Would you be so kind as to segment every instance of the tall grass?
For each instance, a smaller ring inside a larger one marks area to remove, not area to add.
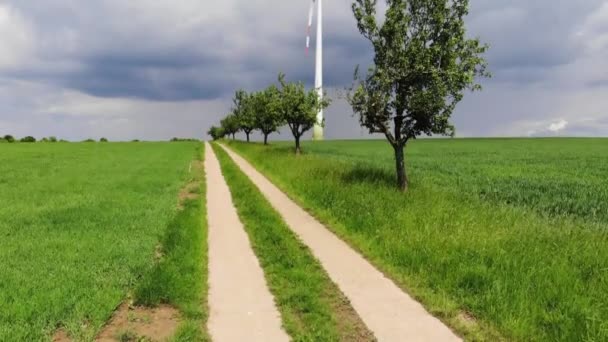
[[[471,340],[491,340],[503,339],[527,341],[608,341],[608,239],[604,197],[608,185],[601,175],[607,166],[598,159],[606,153],[607,140],[575,140],[459,140],[417,141],[409,147],[408,166],[413,183],[407,195],[395,191],[390,150],[381,142],[329,142],[304,145],[307,155],[296,158],[284,144],[268,148],[254,144],[230,143],[230,145],[266,174],[281,188],[354,246],[405,289],[419,299],[431,311]],[[550,191],[541,184],[550,184]]]
[[[208,288],[207,279],[208,275],[206,201],[205,196],[206,190],[203,161],[204,160],[203,145],[200,146],[199,158],[189,168],[191,172],[189,185],[184,188],[179,210],[168,226],[159,251],[158,261],[154,267],[139,283],[135,291],[135,303],[147,306],[156,306],[160,304],[170,304],[178,307],[183,316],[183,320],[173,341],[208,341],[209,337],[204,329],[208,317],[207,298]]]

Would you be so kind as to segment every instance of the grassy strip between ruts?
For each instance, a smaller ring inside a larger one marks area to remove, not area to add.
[[[255,252],[264,270],[268,284],[281,313],[284,326],[294,341],[369,341],[374,339],[372,335],[334,283],[330,279],[308,249],[293,234],[276,211],[271,206],[255,186],[222,149],[214,143],[213,147],[222,167],[222,171],[231,191],[232,197],[241,220],[245,226]]]
[[[201,145],[197,160],[192,162],[191,171],[192,178],[180,195],[180,209],[167,229],[162,245],[162,255],[152,271],[143,279],[135,291],[135,303],[152,307],[161,304],[168,304],[176,306],[181,312],[183,316],[183,321],[180,325],[173,341],[208,341],[209,337],[204,328],[208,317],[207,298],[208,287],[207,278],[207,229],[205,193],[206,189],[203,164],[204,146]]]
[[[330,156],[313,152],[296,158],[288,148],[229,142],[231,146],[263,172],[276,184],[367,257],[377,266],[420,301],[434,314],[444,320],[470,340],[573,341],[602,341],[608,339],[608,248],[608,235],[604,230],[592,228],[597,224],[564,217],[552,219],[538,215],[535,210],[478,199],[453,189],[458,183],[458,179],[441,186],[419,172],[408,194],[399,193],[385,175],[383,164],[361,161],[366,159],[377,161],[375,156],[390,152],[380,149],[365,149],[365,158],[349,160],[340,149]],[[443,159],[460,141],[420,142],[412,148],[424,149],[428,144],[442,144],[443,154],[426,154],[427,158]],[[338,143],[328,142],[305,146],[306,151],[326,149]],[[477,153],[479,161],[488,156],[472,146],[466,153]],[[510,145],[504,144],[491,153],[507,152]],[[521,161],[513,160],[513,168],[526,166]],[[452,164],[439,172],[448,175]],[[460,167],[459,160],[454,158],[454,168]],[[559,163],[560,154],[554,155],[555,163]],[[415,169],[419,159],[411,158]]]

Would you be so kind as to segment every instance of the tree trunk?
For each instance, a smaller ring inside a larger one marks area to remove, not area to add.
[[[232,140],[235,140],[235,133],[232,133]]]
[[[301,153],[300,140],[300,136],[295,136],[295,153],[298,155],[302,154]]]
[[[401,191],[406,192],[408,189],[409,184],[405,167],[404,152],[405,145],[398,144],[394,146],[396,166],[397,178],[397,186]]]
[[[247,142],[250,142],[250,132],[245,132],[246,134],[246,138]]]
[[[264,133],[264,145],[268,145],[268,135],[270,134]]]

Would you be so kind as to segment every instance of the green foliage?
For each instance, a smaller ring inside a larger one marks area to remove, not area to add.
[[[95,144],[73,143],[69,144],[8,144],[1,147],[0,160],[0,341],[38,341],[51,340],[50,335],[59,327],[64,327],[76,341],[92,341],[96,333],[135,286],[153,268],[155,247],[161,242],[176,213],[176,203],[180,189],[188,178],[188,166],[194,157],[198,143],[184,144],[155,143],[143,144],[116,143],[100,148]],[[199,217],[199,227],[203,220]],[[196,281],[204,282],[202,277]]]
[[[287,124],[295,139],[295,150],[297,154],[301,153],[300,140],[302,135],[309,130],[314,127],[317,121],[317,114],[320,109],[328,107],[331,101],[325,96],[320,100],[318,93],[315,89],[306,92],[303,82],[295,83],[285,82],[285,74],[279,74],[279,82],[281,86],[279,91],[280,97],[278,108],[282,118]]]
[[[357,70],[355,74],[355,82],[348,96],[348,100],[360,120],[360,124],[371,132],[384,134],[395,150],[399,186],[405,191],[408,183],[404,165],[403,150],[409,140],[423,134],[454,135],[454,128],[450,122],[450,118],[457,104],[461,101],[466,90],[478,90],[482,87],[474,80],[479,76],[489,76],[485,61],[481,56],[488,48],[476,39],[467,39],[464,18],[468,13],[469,0],[387,0],[388,7],[382,24],[377,23],[377,0],[357,0],[351,5],[358,27],[363,36],[371,42],[375,52],[374,63],[364,78],[360,78]]]
[[[224,130],[220,127],[212,126],[207,133],[209,135],[214,139],[212,140],[217,140],[222,139],[225,135],[225,134]]]
[[[287,331],[294,341],[349,341],[354,328],[359,322],[353,321],[353,316],[342,314],[337,306],[342,306],[345,299],[307,247],[302,244],[256,187],[231,159],[223,149],[214,144],[214,149],[222,167],[222,171],[229,186],[235,206],[249,236],[253,248],[262,266]]]
[[[190,138],[179,138],[175,137],[171,139],[170,142],[194,142],[199,141],[198,139]]]
[[[103,137],[98,140],[103,143],[108,142],[110,141],[107,139],[108,138]]]
[[[243,90],[238,90],[235,94],[233,101],[232,116],[233,114],[238,122],[239,130],[242,130],[246,135],[247,142],[250,140],[250,134],[255,128],[255,120],[256,112],[254,102],[254,94],[249,94]]]
[[[20,142],[25,143],[32,143],[36,142],[36,138],[35,138],[31,136],[27,136],[25,137],[21,139],[20,138]]]
[[[608,341],[608,273],[602,270],[608,269],[608,181],[605,164],[598,161],[608,159],[608,139],[479,139],[421,140],[410,142],[410,161],[414,178],[409,192],[405,194],[392,190],[392,171],[388,166],[393,157],[391,148],[382,141],[325,142],[306,145],[308,153],[299,159],[290,156],[288,144],[278,144],[273,148],[235,143],[230,144],[290,195],[363,254],[397,283],[424,304],[428,310],[448,323],[468,340],[565,341]],[[463,312],[472,318],[463,322]]]
[[[44,137],[40,140],[41,142],[52,143],[56,143],[58,141],[56,137],[52,136],[48,137]]]
[[[261,131],[264,136],[264,144],[267,145],[268,141],[268,136],[273,133],[278,131],[279,127],[285,124],[285,121],[280,110],[281,102],[280,93],[278,89],[275,85],[268,86],[268,88],[261,92],[254,94],[255,118],[255,127]]]
[[[287,123],[295,139],[296,153],[301,153],[300,140],[303,134],[309,130],[316,124],[318,111],[330,105],[330,100],[325,96],[320,100],[316,90],[306,91],[302,83],[289,83],[285,81],[284,74],[279,74],[280,89],[273,85],[260,92],[248,93],[243,90],[238,90],[233,100],[234,105],[231,113],[221,121],[221,136],[232,135],[233,141],[237,132],[241,130],[246,134],[246,140],[250,141],[250,133],[258,128],[264,136],[264,144],[267,144],[268,136],[272,133],[277,132],[280,127]],[[215,140],[219,139],[220,131],[213,127],[208,132]]]
[[[225,135],[232,135],[233,140],[235,138],[235,134],[240,130],[240,126],[239,119],[234,114],[230,114],[225,118],[221,121],[221,127]]]
[[[5,141],[9,143],[13,143],[15,142],[15,138],[11,135],[6,135],[3,137]]]
[[[96,142],[96,140],[91,138],[87,138],[89,139],[83,140],[83,142],[88,143],[92,143]]]

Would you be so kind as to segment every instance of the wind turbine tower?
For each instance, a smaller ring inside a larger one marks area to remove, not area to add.
[[[314,14],[314,7],[316,2],[317,8],[317,24],[316,43],[315,74],[315,89],[317,90],[320,100],[323,96],[323,10],[323,0],[312,0],[309,13],[308,28],[308,33],[306,42],[307,54],[310,46],[310,35],[312,27],[312,23]],[[324,140],[324,135],[323,126],[324,118],[323,109],[320,109],[317,115],[317,122],[314,127],[313,132],[313,140]]]

